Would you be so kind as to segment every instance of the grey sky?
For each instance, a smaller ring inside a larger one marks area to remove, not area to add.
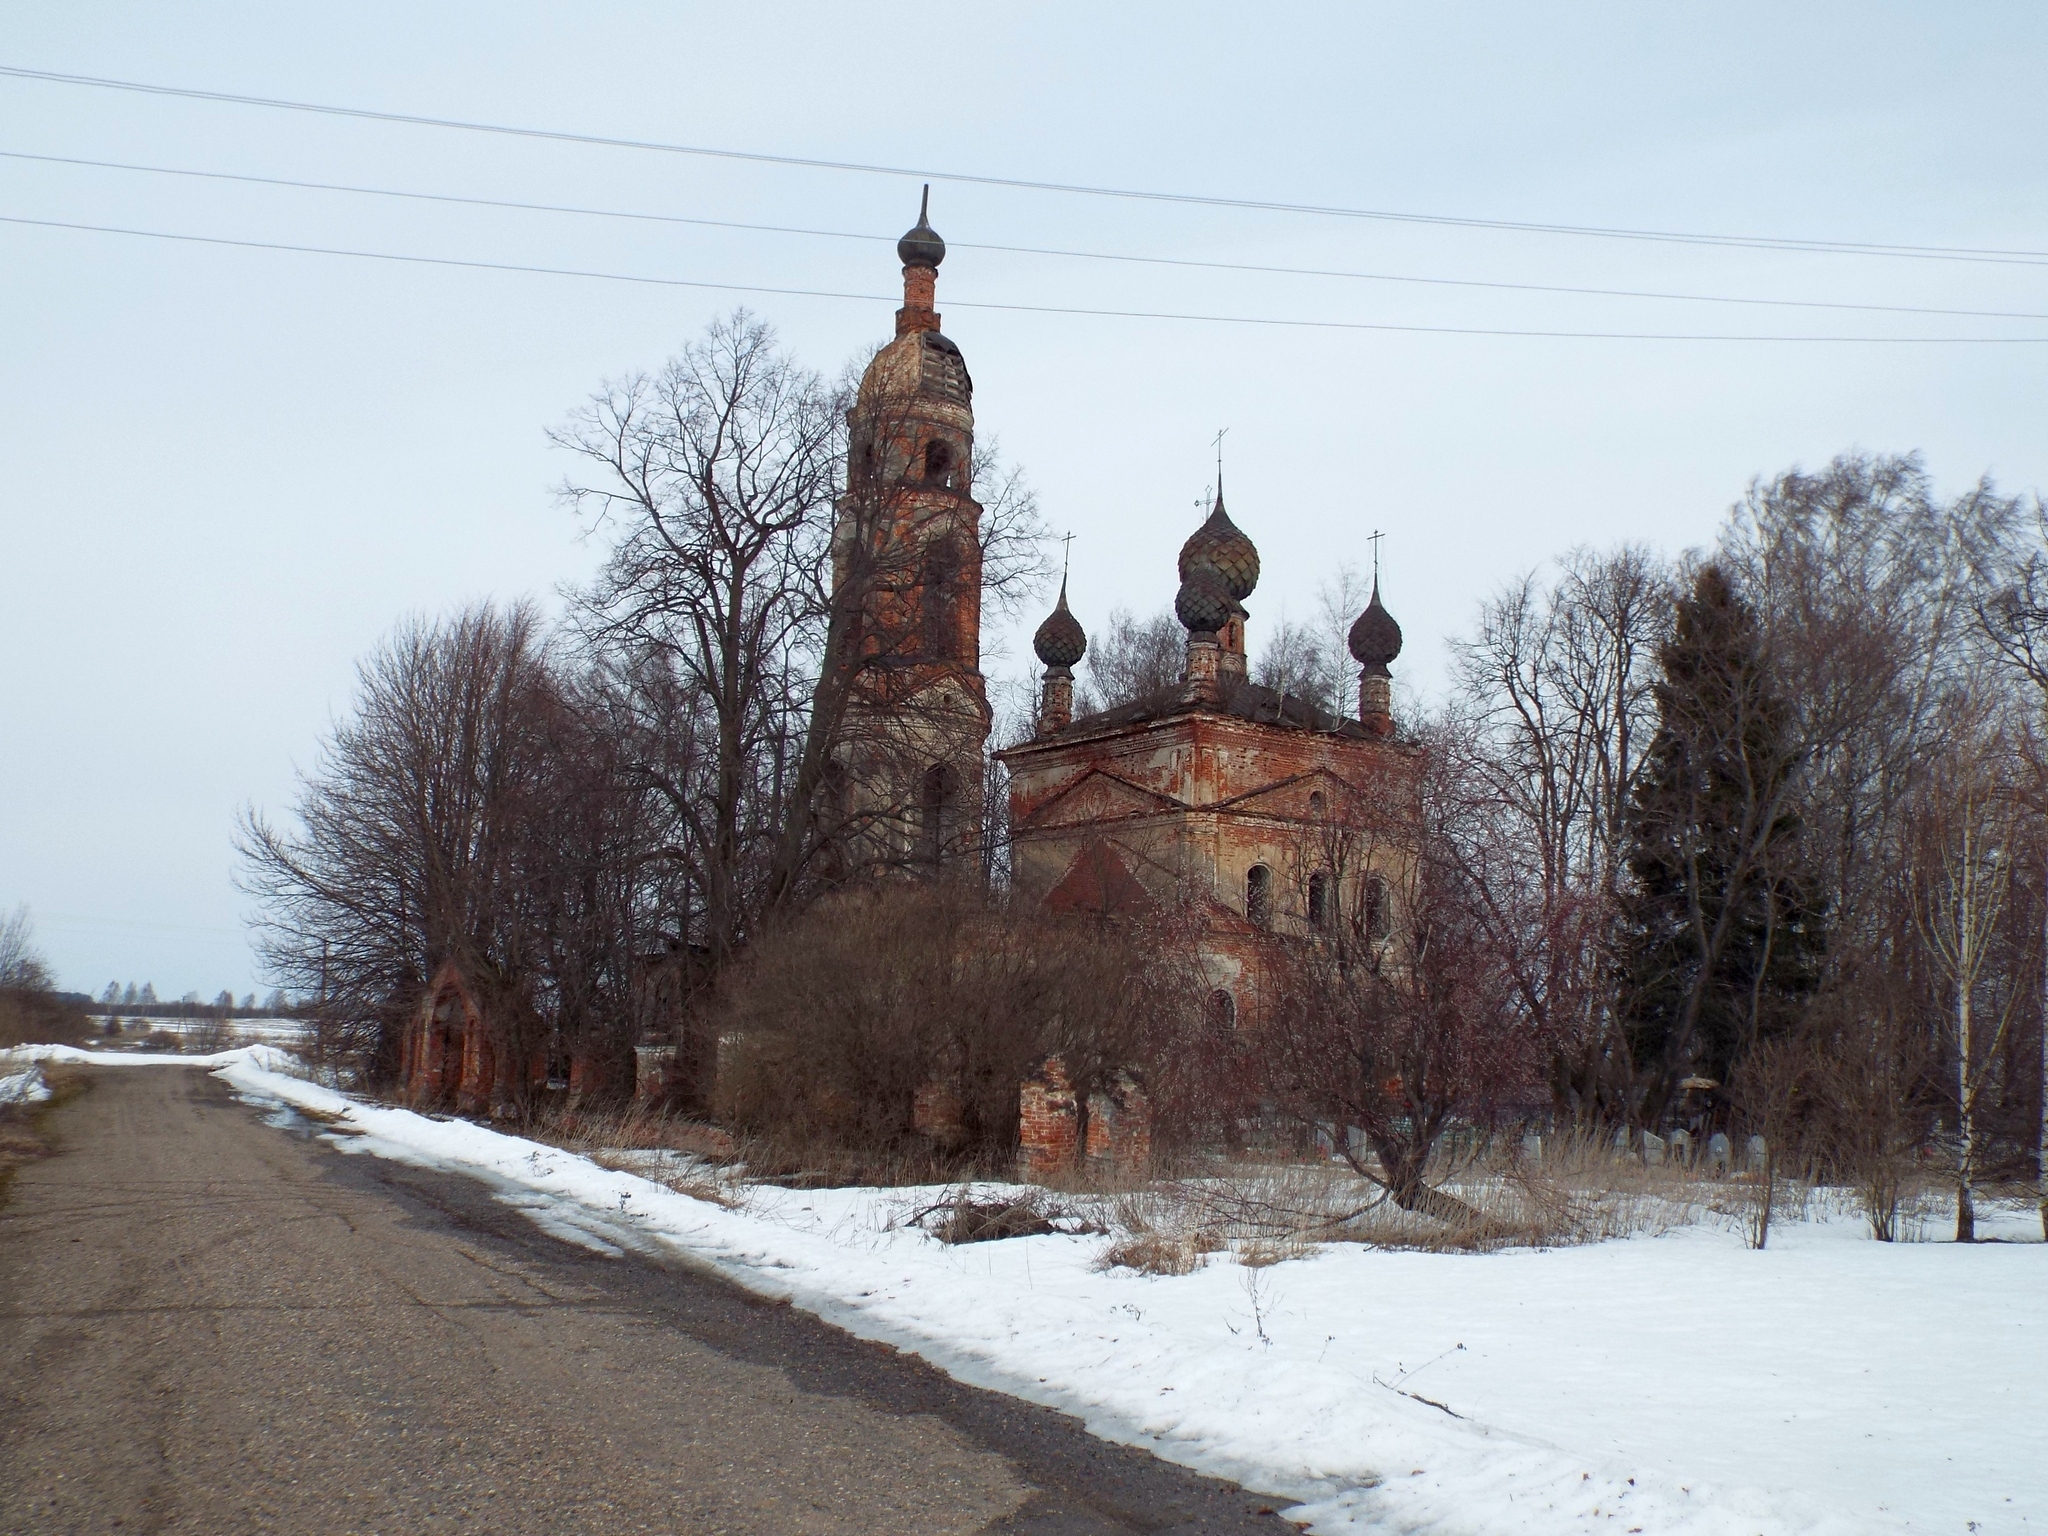
[[[1548,223],[2045,251],[2048,13],[2036,5],[922,6],[108,5],[9,8],[0,64],[439,116],[1013,177]],[[350,688],[353,663],[399,616],[485,596],[549,595],[594,559],[548,491],[564,469],[542,434],[604,377],[656,364],[718,312],[744,301],[825,371],[886,335],[893,303],[743,295],[187,245],[0,223],[0,648],[0,908],[27,901],[66,985],[152,979],[161,993],[259,987],[230,879],[235,808],[280,810]],[[1385,528],[1385,595],[1411,638],[1403,674],[1426,694],[1442,677],[1443,637],[1504,579],[1579,542],[1700,543],[1750,477],[1851,449],[1920,450],[1948,489],[1988,472],[2015,491],[2048,481],[2042,390],[2048,347],[1523,339],[1034,315],[962,307],[968,301],[1484,328],[1785,335],[2041,336],[2048,323],[1584,297],[1167,268],[968,251],[977,242],[1461,279],[2048,313],[2048,266],[1810,254],[1464,229],[1048,194],[938,181],[932,221],[952,243],[939,303],[975,374],[978,424],[1028,469],[1054,527],[1075,531],[1072,601],[1083,622],[1171,601],[1174,554],[1211,474],[1209,438],[1227,424],[1230,507],[1264,555],[1251,638]],[[869,233],[878,243],[452,207],[0,159],[0,214],[196,234],[878,295],[899,286],[888,244],[915,216],[915,180],[553,144],[0,78],[0,150]]]

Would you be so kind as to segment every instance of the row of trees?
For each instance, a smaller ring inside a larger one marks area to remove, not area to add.
[[[1854,457],[1753,485],[1712,549],[1667,566],[1641,548],[1570,556],[1550,582],[1522,581],[1484,605],[1476,631],[1457,645],[1455,695],[1428,733],[1453,801],[1438,854],[1470,894],[1479,952],[1496,957],[1518,1029],[1542,1049],[1554,1114],[1584,1126],[1766,1129],[1882,1189],[1929,1148],[1944,1147],[1957,1174],[1960,1236],[1972,1233],[1972,1190],[1982,1177],[2036,1171],[2048,1138],[2043,1095],[2044,919],[2048,919],[2048,782],[2041,774],[2041,510],[1980,484],[1954,499],[1937,498],[1918,459]]]
[[[284,990],[275,988],[261,1004],[254,992],[247,993],[238,1003],[231,991],[223,989],[210,1003],[203,1001],[199,992],[190,990],[179,999],[159,999],[152,983],[143,984],[110,982],[96,1001],[100,1012],[111,1015],[127,1014],[146,1017],[215,1018],[248,1017],[284,1017],[293,1012],[294,1006]]]

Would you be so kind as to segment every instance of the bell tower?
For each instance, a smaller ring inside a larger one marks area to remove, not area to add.
[[[980,506],[972,497],[973,432],[972,381],[959,348],[943,334],[934,304],[937,273],[946,245],[928,221],[928,186],[917,224],[897,242],[905,290],[893,337],[869,363],[848,417],[848,465],[834,542],[834,589],[847,604],[859,666],[847,707],[842,761],[859,863],[937,866],[979,856],[984,752],[991,719],[979,657],[981,579]]]

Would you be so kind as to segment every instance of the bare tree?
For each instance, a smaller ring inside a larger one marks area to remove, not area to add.
[[[1469,799],[1450,844],[1483,903],[1483,918],[1508,968],[1530,1027],[1546,1045],[1554,1104],[1559,1112],[1583,1123],[1626,1119],[1631,1098],[1629,1059],[1610,994],[1617,898],[1627,875],[1622,848],[1629,797],[1654,725],[1651,661],[1671,622],[1669,574],[1646,550],[1626,546],[1606,556],[1574,550],[1548,588],[1526,576],[1483,605],[1475,637],[1455,647],[1459,728],[1443,734],[1443,748],[1459,756]]]
[[[1954,1054],[1958,1242],[1975,1239],[1975,1189],[1985,1157],[1980,1123],[1989,1062],[1997,1056],[2018,1009],[2019,992],[1996,973],[2002,926],[2013,899],[2022,810],[2010,773],[2012,748],[1994,720],[1974,711],[1953,721],[1948,752],[1925,786],[1918,806],[1915,905],[1920,937],[1945,986]]]
[[[47,965],[34,943],[32,917],[25,903],[0,920],[0,989],[44,990],[50,987],[51,980]]]
[[[1371,588],[1354,567],[1344,563],[1318,588],[1313,618],[1298,622],[1284,613],[1269,630],[1251,674],[1255,683],[1304,700],[1325,713],[1343,716],[1355,711],[1356,664],[1350,660],[1347,645],[1349,630],[1370,599]]]
[[[1092,635],[1082,663],[1086,678],[1078,701],[1079,713],[1088,714],[1112,709],[1156,694],[1181,679],[1185,659],[1186,633],[1169,610],[1140,619],[1124,608],[1113,609],[1101,629]]]
[[[238,835],[242,886],[259,900],[258,950],[277,979],[316,1001],[316,1024],[324,1047],[381,1074],[394,1070],[406,1016],[443,961],[458,962],[495,1031],[500,1080],[491,1085],[492,1104],[517,1111],[530,1089],[526,1064],[558,1049],[587,1052],[603,1029],[621,1033],[631,1022],[626,998],[637,927],[633,901],[614,894],[642,863],[631,806],[618,794],[602,741],[588,731],[544,643],[532,608],[472,609],[445,623],[409,622],[359,667],[354,709],[335,729],[315,770],[302,775],[291,827],[248,812]]]
[[[2037,496],[2033,506],[2034,546],[2016,565],[2007,584],[1977,608],[1977,619],[1997,658],[2035,687],[2036,703],[2048,716],[2048,555],[2041,547],[2048,539],[2048,510]],[[2039,1040],[2038,1113],[2034,1129],[2037,1197],[2044,1238],[2048,1238],[2048,927],[2040,935],[2043,966],[2040,974],[2036,1009]],[[2048,753],[2041,749],[2039,730],[2025,732],[2027,776],[2036,822],[2048,814]],[[2041,907],[2044,924],[2048,924],[2048,864],[2044,864]]]
[[[1473,1211],[1429,1182],[1431,1162],[1444,1135],[1456,1126],[1484,1122],[1517,1099],[1533,1080],[1534,1042],[1518,1016],[1512,984],[1488,932],[1481,895],[1450,847],[1449,828],[1467,797],[1457,781],[1459,759],[1425,750],[1407,772],[1368,788],[1347,804],[1329,804],[1302,865],[1309,922],[1301,935],[1277,932],[1265,949],[1259,980],[1262,1019],[1258,1053],[1268,1095],[1281,1112],[1326,1140],[1361,1176],[1381,1186],[1400,1207],[1458,1223],[1476,1219]]]

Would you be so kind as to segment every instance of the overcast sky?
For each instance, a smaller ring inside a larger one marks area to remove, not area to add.
[[[263,987],[247,945],[229,840],[239,806],[280,814],[350,694],[353,664],[401,615],[558,590],[596,557],[549,493],[566,468],[543,434],[604,378],[656,365],[719,312],[744,302],[825,371],[886,337],[900,281],[889,243],[914,219],[918,178],[580,145],[0,77],[0,150],[30,154],[848,232],[848,239],[497,210],[0,158],[0,215],[222,238],[865,295],[846,299],[747,294],[268,251],[0,223],[0,910],[24,901],[66,986],[152,980],[161,994]],[[9,6],[0,65],[220,92],[939,172],[1523,223],[2044,252],[2048,9],[2032,5],[910,6],[116,5]],[[933,222],[951,244],[939,305],[974,372],[979,430],[1025,466],[1056,529],[1074,531],[1072,605],[1085,624],[1171,602],[1174,556],[1212,474],[1210,438],[1227,425],[1229,505],[1265,561],[1251,626],[1311,609],[1317,585],[1384,528],[1385,597],[1410,638],[1398,671],[1425,696],[1441,685],[1445,643],[1492,588],[1576,544],[1701,544],[1751,477],[1851,450],[1921,451],[1945,490],[1987,473],[2017,492],[2048,481],[2048,344],[1586,339],[1094,317],[967,307],[972,302],[1409,327],[1679,335],[2048,338],[2048,321],[1534,293],[1390,277],[2048,314],[2048,266],[1617,239],[1053,193],[934,179]],[[1379,279],[1274,275],[974,250],[976,243],[1379,274]],[[1018,638],[991,636],[991,673],[1021,671]]]

